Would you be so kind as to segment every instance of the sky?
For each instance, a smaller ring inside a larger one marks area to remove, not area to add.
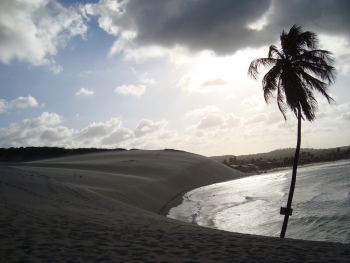
[[[219,1],[201,0],[102,0],[98,1],[40,0],[1,0],[0,8],[0,147],[40,146],[156,149],[170,148],[184,150],[204,155],[245,154],[270,151],[279,148],[296,147],[296,117],[289,112],[285,121],[274,100],[266,104],[262,93],[261,79],[255,80],[248,77],[247,70],[252,59],[267,56],[269,44],[279,45],[280,33],[295,24],[318,34],[320,47],[333,52],[337,71],[336,81],[328,90],[336,102],[329,105],[323,97],[317,95],[318,109],[315,122],[302,122],[302,147],[325,148],[350,145],[350,93],[348,84],[350,80],[350,1],[344,0],[253,0],[239,1],[223,0]]]

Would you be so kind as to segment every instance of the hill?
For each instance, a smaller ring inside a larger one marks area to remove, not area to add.
[[[280,149],[264,153],[253,154],[236,156],[232,155],[214,156],[209,158],[244,172],[255,173],[260,173],[272,169],[286,167],[290,167],[292,164],[294,156],[295,148],[288,148],[284,149]],[[322,149],[305,148],[301,149],[300,154],[299,165],[307,164],[340,160],[345,159],[350,159],[350,145],[341,147]]]
[[[12,148],[0,148],[0,162],[22,162],[53,158],[73,155],[91,153],[95,153],[109,151],[122,151],[126,149],[120,149],[122,148],[114,149],[89,148],[68,149],[59,147],[22,147],[16,148],[10,147]]]

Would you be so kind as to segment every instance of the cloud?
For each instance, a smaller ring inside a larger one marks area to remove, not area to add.
[[[167,121],[161,121],[155,122],[151,120],[146,119],[142,119],[136,127],[134,132],[137,137],[140,137],[144,136],[148,134],[154,133],[158,131],[163,129],[168,124]]]
[[[61,119],[59,115],[55,114],[56,113],[43,112],[40,116],[35,118],[29,119],[25,119],[18,123],[13,123],[8,126],[4,128],[0,128],[0,144],[2,147],[19,146],[26,146],[31,145],[35,146],[44,145],[52,145],[57,144],[67,137],[71,136],[71,130],[65,127],[56,126],[61,123]],[[57,139],[54,142],[49,140],[55,138]]]
[[[140,75],[139,78],[140,83],[147,85],[153,85],[157,83],[156,80],[155,80],[152,78],[147,75],[149,74],[144,73]]]
[[[176,85],[179,88],[187,92],[191,93],[195,92],[202,93],[224,92],[226,91],[227,92],[230,88],[231,89],[229,81],[228,81],[221,79],[205,79],[208,77],[204,74],[200,74],[205,72],[204,71],[206,70],[202,70],[202,72],[195,72],[195,71],[191,74],[186,74],[179,79]]]
[[[245,98],[241,101],[240,107],[246,111],[261,111],[264,109],[266,102],[265,104],[264,98],[262,92],[258,95],[251,95]]]
[[[227,96],[235,89],[246,88],[250,86],[256,86],[256,83],[247,75],[247,69],[254,58],[267,55],[266,54],[267,47],[262,47],[258,49],[246,49],[238,51],[233,55],[217,57],[213,51],[202,51],[196,55],[188,56],[186,61],[184,61],[182,67],[187,67],[188,69],[186,74],[180,77],[177,83],[177,87],[187,92],[194,93],[194,92],[201,93],[221,93]]]
[[[117,145],[122,142],[125,141],[126,141],[134,137],[134,135],[133,131],[127,128],[122,127],[118,129],[102,139],[101,143],[106,146],[111,145]]]
[[[206,116],[202,119],[201,119],[197,127],[199,129],[204,129],[218,127],[222,126],[224,123],[224,119],[222,116],[215,114],[211,114]]]
[[[61,123],[61,117],[57,114],[55,113],[43,112],[38,118],[30,119],[24,121],[24,123],[30,124],[30,126],[36,126],[34,125],[41,126],[51,126],[56,125]]]
[[[209,114],[217,114],[223,112],[216,106],[212,105],[208,105],[208,106],[201,108],[195,109],[190,111],[185,114],[185,119],[196,120],[197,120],[206,116]]]
[[[117,118],[111,118],[110,120],[103,122],[94,122],[90,124],[85,128],[84,128],[77,133],[77,138],[79,138],[79,140],[89,140],[94,138],[103,137],[108,135],[113,132],[117,130],[121,127],[121,121]]]
[[[38,146],[82,147],[106,147],[141,148],[148,145],[148,148],[159,146],[164,148],[172,132],[166,129],[167,121],[163,120],[159,121],[144,119],[137,124],[135,129],[124,127],[122,121],[118,118],[111,118],[105,121],[97,122],[92,122],[85,127],[80,129],[73,129],[62,125],[62,118],[56,113],[43,112],[41,115],[35,118],[25,119],[17,123],[13,123],[6,127],[0,128],[0,147]]]
[[[209,131],[207,130],[224,129],[229,129],[234,128],[239,126],[241,122],[240,118],[237,117],[232,114],[227,113],[215,106],[210,105],[203,108],[196,109],[186,113],[184,117],[186,121],[187,120],[195,124],[191,126],[198,130],[204,130]]]
[[[225,80],[221,79],[210,79],[212,80],[207,80],[202,83],[201,86],[204,87],[219,86],[226,85],[229,83]]]
[[[85,89],[87,88],[82,88],[76,92],[75,95],[78,96],[90,96],[94,95],[94,91],[93,90]]]
[[[254,116],[248,119],[247,119],[245,123],[247,124],[251,124],[262,123],[267,122],[267,114],[258,114]]]
[[[332,35],[342,35],[349,38],[349,29],[350,19],[347,12],[350,8],[350,3],[346,0],[329,1],[325,0],[316,1],[310,0],[301,1],[297,0],[286,1],[264,0],[230,1],[232,0],[212,1],[208,0],[194,1],[183,0],[173,1],[154,0],[150,1],[131,1],[101,0],[97,3],[85,5],[86,14],[98,17],[99,26],[108,33],[118,37],[110,53],[129,51],[131,45],[133,50],[143,51],[147,56],[147,51],[151,51],[148,55],[163,56],[167,49],[172,49],[176,47],[184,47],[192,51],[212,50],[219,54],[231,54],[242,48],[251,47],[256,47],[273,43],[277,40],[282,28],[289,29],[295,22],[317,32]]]
[[[284,122],[281,116],[280,121],[270,123],[269,114],[262,118],[257,111],[255,122],[242,121],[246,119],[223,111],[216,107],[208,106],[188,113],[183,120],[186,124],[179,130],[169,129],[167,120],[156,120],[144,119],[139,121],[135,128],[125,127],[120,118],[113,118],[103,121],[93,122],[82,128],[76,129],[65,126],[62,117],[55,113],[44,112],[37,117],[28,119],[0,128],[0,147],[41,146],[82,147],[91,147],[155,149],[170,148],[181,149],[208,155],[221,154],[246,154],[258,151],[266,151],[282,147],[294,147],[296,135],[296,117]],[[327,116],[313,123],[303,122],[303,145],[310,147],[318,147],[319,143],[323,143],[323,147],[329,147],[347,144],[349,139],[348,134],[350,103],[326,107]],[[270,114],[274,118],[275,114]]]
[[[214,113],[206,115],[202,118],[196,126],[197,131],[198,130],[207,130],[212,129],[210,130],[217,129],[230,129],[239,127],[241,122],[240,118],[237,117],[232,114],[223,113],[221,114],[212,114]]]
[[[112,118],[108,120],[103,122],[92,122],[86,127],[80,130],[75,130],[75,135],[71,138],[72,144],[77,145],[89,145],[92,147],[103,147],[101,146],[110,147],[121,147],[126,139],[134,137],[134,134],[132,130],[122,127],[122,123],[120,119],[116,118]]]
[[[296,0],[290,1],[273,1],[273,11],[268,18],[269,24],[267,30],[270,30],[277,25],[280,27],[289,28],[291,24],[297,23],[304,26],[305,28],[313,30],[318,33],[322,33],[332,35],[343,35],[349,38],[349,33],[350,18],[347,11],[350,9],[350,2],[346,0],[338,0],[334,1],[320,0],[321,1],[306,0],[302,1]]]
[[[6,101],[4,100],[0,100],[0,113],[7,111],[6,110]]]
[[[146,2],[132,1],[120,1],[102,0],[96,4],[90,4],[86,6],[87,13],[91,15],[98,16],[98,20],[100,27],[110,34],[118,36],[121,40],[127,43],[131,41],[139,46],[161,46],[170,48],[177,45],[184,46],[192,50],[200,50],[209,49],[221,52],[227,52],[235,49],[252,40],[254,36],[252,30],[246,26],[262,16],[269,9],[269,0],[264,0],[236,1],[224,0],[219,2],[206,0],[202,1],[189,1],[185,0],[173,1],[154,0]],[[118,47],[121,47],[126,44],[119,44]]]
[[[53,58],[57,53],[59,48],[64,47],[70,39],[76,36],[80,36],[84,37],[87,28],[83,14],[76,7],[65,7],[55,0],[48,1],[46,0],[24,1],[18,0],[4,0],[0,2],[0,62],[7,64],[15,60],[24,61],[36,66],[43,65],[49,65],[51,69],[54,73],[58,73],[62,70],[61,66],[57,65]]]
[[[350,122],[350,111],[345,113],[341,116],[342,119],[348,122]]]
[[[114,91],[115,93],[123,95],[127,95],[140,97],[141,96],[145,93],[146,87],[143,85],[122,85],[117,87],[116,87]]]
[[[37,106],[39,105],[36,99],[30,95],[26,96],[28,97],[23,97],[21,96],[12,100],[8,101],[1,99],[0,100],[0,113],[4,112],[8,110],[15,109],[23,109],[39,107]]]
[[[332,51],[336,59],[335,62],[335,66],[338,72],[341,73],[345,74],[349,72],[350,70],[350,40],[343,36],[335,36],[325,35],[321,34],[319,37],[320,37],[321,44],[321,48]]]
[[[53,127],[55,128],[50,127],[46,127],[44,129],[43,128],[39,137],[34,137],[37,135],[34,133],[32,134],[32,138],[31,138],[33,141],[38,140],[33,144],[29,144],[29,142],[27,142],[28,144],[26,145],[32,145],[51,146],[55,146],[59,145],[64,142],[73,134],[73,130],[66,127],[60,126],[58,127]]]

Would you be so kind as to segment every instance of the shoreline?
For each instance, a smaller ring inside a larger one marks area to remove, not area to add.
[[[245,174],[240,176],[239,176],[236,178],[222,181],[218,181],[210,184],[201,185],[201,186],[182,191],[177,194],[172,198],[165,203],[159,211],[158,214],[167,217],[171,209],[181,204],[183,200],[184,195],[189,192],[196,189],[210,185],[220,183],[241,179],[247,177],[258,175],[259,174]]]
[[[158,214],[162,215],[166,217],[167,217],[171,209],[176,207],[182,204],[185,194],[199,188],[204,187],[209,185],[204,185],[203,185],[198,187],[189,189],[190,190],[185,190],[179,193],[171,199],[165,203],[163,207],[159,210]],[[278,172],[292,170],[292,167],[287,168],[287,167],[276,168],[269,170],[265,173],[247,173],[236,178],[225,181],[220,181],[210,184],[210,185],[220,183],[237,180],[248,177],[255,176],[261,176],[265,175],[269,173],[273,173]],[[310,164],[306,164],[298,166],[298,168],[304,168],[308,167],[325,165],[330,164],[337,162],[345,162],[350,161],[350,159],[343,159],[341,160],[331,161],[315,163]]]

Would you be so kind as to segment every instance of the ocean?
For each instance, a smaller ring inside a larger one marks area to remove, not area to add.
[[[283,216],[279,214],[280,207],[286,205],[290,185],[291,169],[278,171],[211,185],[192,190],[184,195],[182,204],[169,210],[168,217],[204,226],[228,231],[278,237],[282,226]],[[298,168],[296,187],[292,206],[293,214],[289,220],[286,237],[298,239],[350,243],[350,160],[344,160],[315,165],[311,165]]]

